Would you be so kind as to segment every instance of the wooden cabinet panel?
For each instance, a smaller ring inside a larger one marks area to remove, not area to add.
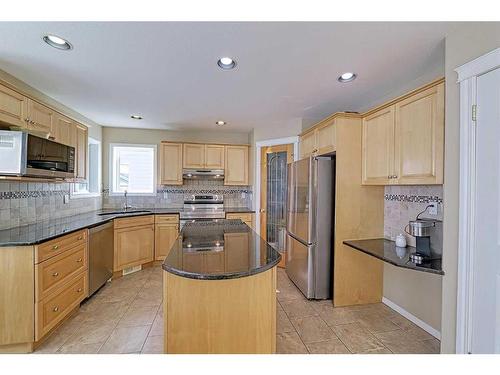
[[[443,184],[443,154],[444,132],[444,84],[439,84],[396,104],[395,111],[396,118],[395,125],[395,173],[398,184]]]
[[[390,176],[394,175],[394,118],[394,106],[390,106],[372,114],[363,119],[362,140],[362,168],[363,184],[380,185],[385,185],[393,182]]]
[[[224,236],[225,247],[230,248],[236,248],[241,249],[241,251],[235,252],[226,251],[225,262],[226,269],[231,270],[237,271],[241,270],[247,270],[250,264],[253,260],[250,259],[249,248],[249,233],[225,233]]]
[[[204,168],[205,164],[205,144],[195,144],[183,143],[183,168]]]
[[[249,154],[248,146],[231,146],[227,145],[229,146],[225,146],[225,174],[224,185],[248,185],[248,160]]]
[[[114,229],[118,229],[132,227],[147,225],[154,224],[155,219],[153,215],[141,215],[141,216],[122,218],[114,219]]]
[[[51,139],[59,143],[75,147],[75,142],[72,138],[76,133],[76,126],[74,122],[70,119],[58,113],[55,113],[54,120],[52,125],[51,134]],[[75,128],[75,130],[72,129]]]
[[[82,244],[72,249],[67,251],[59,255],[41,263],[35,266],[35,294],[36,302],[48,296],[53,291],[69,280],[77,274],[87,269],[88,261],[86,244]]]
[[[21,94],[5,86],[0,85],[0,122],[21,128],[27,128],[27,98]]]
[[[35,304],[35,340],[38,341],[54,327],[76,307],[80,304],[80,303],[88,294],[88,286],[87,273],[83,271],[80,275],[73,279],[60,289],[56,291],[51,295]]]
[[[307,158],[315,154],[316,152],[316,131],[309,131],[311,132],[307,133],[300,137],[299,146],[299,151],[300,159]]]
[[[76,148],[75,152],[76,158],[76,173],[76,178],[85,180],[87,177],[87,161],[88,139],[88,128],[80,124],[76,124]]]
[[[226,219],[239,219],[253,229],[254,228],[254,224],[253,216],[255,216],[251,213],[227,213],[226,215]]]
[[[155,224],[155,260],[163,260],[167,257],[169,252],[172,247],[178,236],[179,230],[179,224]]]
[[[333,152],[336,150],[335,127],[335,123],[333,122],[328,124],[327,124],[320,127],[316,130],[317,152],[318,155],[321,155]]]
[[[115,229],[114,234],[114,272],[123,270],[128,267],[139,265],[153,261],[154,251],[154,224],[130,227],[119,229]]]
[[[35,246],[35,263],[39,263],[62,253],[74,247],[82,245],[87,243],[87,229],[78,231],[43,243]]]
[[[160,168],[161,184],[166,185],[182,185],[183,181],[182,176],[182,161],[183,147],[182,143],[162,143],[160,151]]]
[[[179,223],[179,216],[177,215],[156,215],[155,218],[155,224],[170,224]]]
[[[220,145],[214,145],[206,144],[205,147],[205,167],[213,169],[224,169],[224,146]]]
[[[39,133],[42,135],[50,134],[53,127],[53,123],[55,115],[55,111],[48,107],[33,100],[28,99],[28,129],[34,132]]]

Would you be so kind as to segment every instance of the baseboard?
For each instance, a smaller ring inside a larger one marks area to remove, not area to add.
[[[418,326],[436,338],[440,340],[441,338],[441,333],[426,323],[407,311],[403,308],[393,302],[385,297],[382,297],[382,303],[383,303],[397,312]]]

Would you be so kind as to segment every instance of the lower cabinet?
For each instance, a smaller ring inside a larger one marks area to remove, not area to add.
[[[157,215],[155,218],[155,242],[154,259],[159,261],[163,260],[167,257],[170,250],[178,236],[179,232],[179,219],[177,215]]]
[[[226,215],[226,219],[239,219],[249,226],[250,228],[254,229],[254,226],[253,213],[227,213]]]
[[[154,235],[154,216],[148,216],[136,217],[116,219],[114,223],[114,272],[120,271],[126,268],[139,265],[153,261],[155,236]]]

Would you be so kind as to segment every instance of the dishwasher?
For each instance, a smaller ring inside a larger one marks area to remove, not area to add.
[[[94,293],[112,277],[113,271],[114,240],[113,221],[89,229],[89,297]]]

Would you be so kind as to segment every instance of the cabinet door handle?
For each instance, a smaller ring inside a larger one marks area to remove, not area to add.
[[[54,245],[52,248],[54,250],[56,250],[60,247],[58,245]]]
[[[76,260],[77,263],[81,263],[82,262],[82,258],[80,258]]]
[[[57,272],[55,272],[51,275],[54,277],[58,277],[59,275],[59,273]]]
[[[83,236],[80,236],[76,239],[78,240],[82,240],[83,238]]]
[[[80,288],[78,289],[77,290],[78,293],[82,292],[82,288]]]
[[[53,312],[57,312],[59,309],[58,305],[57,307],[56,305],[53,309]]]

